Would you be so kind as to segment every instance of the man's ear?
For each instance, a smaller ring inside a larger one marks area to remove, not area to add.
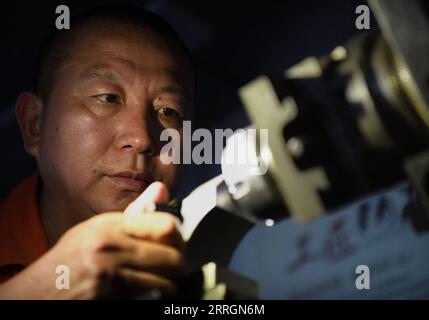
[[[43,103],[41,99],[33,93],[27,91],[20,94],[17,100],[15,110],[17,121],[19,125],[24,144],[24,149],[38,160],[40,153],[40,143],[41,125],[43,109]]]

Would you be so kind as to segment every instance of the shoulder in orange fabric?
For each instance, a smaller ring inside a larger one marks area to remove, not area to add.
[[[15,188],[12,192],[2,203],[0,210],[0,283],[34,261],[49,250],[49,245],[47,239],[41,220],[40,214],[38,209],[37,190],[40,177],[38,173],[35,173]]]

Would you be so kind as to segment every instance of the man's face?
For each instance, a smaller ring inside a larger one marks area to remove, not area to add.
[[[72,57],[57,70],[49,99],[45,102],[41,127],[39,167],[44,183],[44,192],[48,192],[52,199],[62,200],[62,205],[71,206],[85,215],[110,211],[121,211],[153,181],[162,181],[171,192],[176,186],[180,176],[180,166],[172,164],[167,165],[160,162],[160,132],[166,128],[176,128],[182,135],[182,121],[190,117],[193,92],[193,80],[189,62],[178,54],[178,50],[168,49],[167,40],[158,39],[150,32],[136,31],[129,27],[110,27],[102,26],[81,34],[71,51]]]

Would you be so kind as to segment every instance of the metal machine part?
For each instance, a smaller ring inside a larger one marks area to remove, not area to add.
[[[429,148],[429,92],[428,88],[429,70],[429,36],[428,21],[418,1],[378,0],[369,2],[380,26],[380,31],[367,33],[332,51],[329,55],[319,58],[311,57],[285,71],[285,81],[272,81],[267,76],[262,76],[240,89],[239,95],[255,128],[268,130],[268,145],[255,153],[260,161],[267,161],[268,171],[264,176],[242,175],[232,183],[225,182],[232,198],[230,207],[251,221],[264,220],[268,218],[278,219],[290,215],[302,223],[320,216],[327,210],[406,178],[402,163],[408,158]],[[307,81],[318,84],[325,91],[326,101],[308,100],[308,92],[299,88]],[[261,208],[280,203],[284,206],[283,215],[262,214]]]
[[[417,193],[419,202],[409,207],[408,213],[418,231],[426,231],[429,227],[429,157],[426,151],[429,147],[429,93],[427,89],[429,76],[429,30],[427,20],[417,1],[375,0],[369,3],[380,25],[380,31],[369,32],[335,49],[325,57],[310,57],[284,72],[285,79],[278,80],[262,76],[240,89],[239,95],[255,129],[268,129],[268,143],[259,145],[251,140],[224,148],[224,155],[251,151],[251,158],[268,169],[265,173],[255,174],[248,165],[222,164],[222,174],[199,187],[183,200],[181,211],[184,219],[181,229],[184,239],[188,241],[188,255],[191,269],[213,261],[222,268],[228,266],[234,252],[246,233],[258,222],[265,222],[267,228],[278,220],[291,216],[299,222],[306,222],[321,216],[326,212],[402,180],[408,179]],[[317,87],[323,94],[313,96],[307,85]],[[231,140],[239,139],[242,133],[238,132]],[[222,285],[212,292],[222,293]]]
[[[216,262],[227,264],[236,245],[255,222],[266,222],[267,226],[290,215],[299,222],[305,222],[321,216],[329,210],[408,178],[414,185],[423,204],[428,203],[428,184],[419,177],[422,166],[418,164],[404,166],[415,155],[429,148],[429,127],[426,119],[428,90],[424,90],[429,76],[429,64],[427,60],[429,44],[427,20],[417,1],[378,0],[369,2],[380,25],[380,31],[366,33],[335,49],[325,57],[310,57],[285,71],[285,79],[276,82],[266,76],[262,76],[240,89],[239,94],[255,129],[268,129],[268,143],[258,145],[251,140],[225,147],[224,158],[233,153],[253,152],[252,159],[268,168],[264,174],[252,174],[250,166],[222,164],[222,175],[199,187],[183,201],[182,212],[184,217],[183,232],[185,239],[190,241],[191,252],[206,252],[196,259],[196,264],[208,262],[212,256]],[[322,99],[312,97],[305,87],[308,81],[310,86],[318,86],[324,94]],[[239,132],[229,140],[241,141]],[[429,212],[425,209],[418,211],[420,215]],[[202,232],[194,232],[197,227]]]
[[[400,87],[406,97],[410,101],[409,105],[416,114],[416,117],[423,123],[426,128],[429,128],[429,93],[428,89],[429,63],[427,59],[429,52],[429,23],[424,11],[419,1],[408,1],[406,2],[398,0],[389,1],[383,0],[370,0],[371,7],[377,19],[380,28],[386,41],[392,49],[393,57],[393,61],[396,69]]]
[[[317,193],[318,190],[326,190],[329,186],[329,182],[323,169],[319,167],[314,167],[304,171],[299,170],[294,162],[293,154],[288,149],[284,138],[283,129],[298,116],[298,109],[295,100],[291,97],[286,97],[283,101],[279,101],[276,93],[268,77],[261,77],[240,89],[240,96],[252,121],[257,128],[261,128],[268,129],[268,146],[272,155],[272,159],[268,165],[268,172],[267,176],[272,177],[274,183],[274,187],[281,195],[283,201],[291,214],[301,221],[306,221],[315,217],[321,214],[325,211],[325,207]]]
[[[429,127],[426,120],[427,90],[421,94],[429,74],[427,58],[428,39],[415,41],[413,36],[429,35],[424,15],[417,2],[391,1],[370,1],[382,32],[370,32],[334,49],[329,55],[319,58],[311,57],[285,71],[286,78],[276,82],[266,76],[262,76],[240,89],[239,94],[255,129],[268,129],[268,143],[237,143],[233,148],[227,144],[223,154],[225,158],[231,153],[253,152],[253,160],[267,168],[265,173],[253,174],[249,165],[238,166],[222,163],[222,174],[199,187],[183,200],[181,211],[184,218],[182,233],[188,244],[188,252],[194,267],[212,261],[227,266],[237,245],[256,222],[266,222],[268,227],[277,220],[291,216],[299,222],[305,222],[321,216],[329,210],[408,178],[418,192],[423,210],[413,210],[413,214],[424,228],[428,206],[427,161],[410,160],[415,155],[429,148]],[[305,88],[306,82],[321,89],[324,98],[313,97]],[[231,140],[240,139],[239,131]],[[404,12],[400,18],[398,12]]]

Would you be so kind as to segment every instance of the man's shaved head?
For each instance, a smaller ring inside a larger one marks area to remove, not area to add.
[[[156,14],[152,12],[142,8],[125,5],[108,5],[93,9],[77,16],[71,17],[71,28],[67,30],[60,30],[54,29],[48,36],[40,51],[36,71],[34,86],[35,93],[44,100],[48,98],[54,82],[56,70],[64,63],[73,56],[75,46],[81,37],[89,32],[96,32],[103,29],[110,28],[116,28],[129,29],[130,32],[142,32],[151,34],[153,40],[158,40],[158,45],[175,52],[187,61],[192,69],[193,74],[195,72],[191,56],[189,52],[177,34],[166,21]]]

